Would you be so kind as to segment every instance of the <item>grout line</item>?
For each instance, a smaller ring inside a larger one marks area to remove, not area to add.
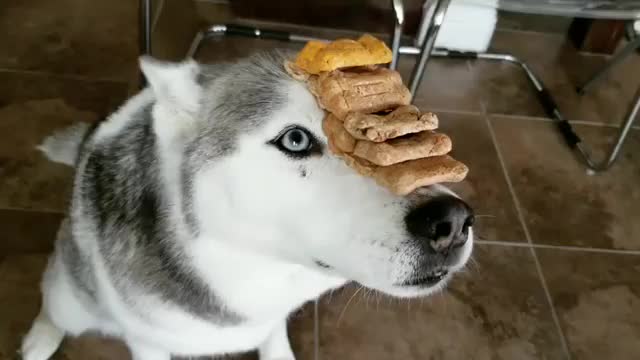
[[[528,248],[533,246],[532,245],[526,242],[508,242],[504,241],[486,240],[482,240],[474,239],[474,245],[482,245],[495,246],[516,247],[524,247]]]
[[[129,81],[125,79],[94,78],[88,76],[69,74],[49,73],[49,72],[34,70],[12,69],[4,68],[0,68],[0,73],[13,73],[30,75],[64,79],[91,82],[121,83],[126,83]]]
[[[474,240],[474,244],[489,246],[521,247],[540,249],[552,249],[562,251],[582,252],[606,254],[640,256],[640,250],[632,250],[612,249],[588,247],[572,246],[544,244],[530,244],[527,242],[512,242],[488,240],[478,240]]]
[[[594,248],[589,247],[565,246],[560,245],[540,244],[535,244],[531,247],[542,249],[552,249],[568,251],[579,252],[601,253],[606,254],[629,255],[640,255],[640,250],[622,250],[616,249]]]
[[[533,243],[527,224],[526,224],[522,208],[509,174],[504,158],[501,151],[492,125],[486,113],[486,109],[483,104],[485,119],[487,125],[502,169],[505,176],[508,187],[513,200],[520,223],[523,228],[527,241],[530,246],[530,250],[533,257],[537,272],[547,300],[550,307],[552,317],[559,335],[561,343],[567,359],[571,360],[571,354],[554,305],[549,288],[538,257],[534,247],[533,248]]]
[[[317,298],[314,302],[314,354],[313,356],[314,360],[320,360],[319,347],[320,338],[319,331],[320,333],[319,324],[319,307],[318,300]]]
[[[0,206],[0,211],[11,211],[20,212],[37,213],[54,214],[61,215],[65,216],[67,213],[63,211],[52,209],[35,209],[23,208],[7,206]]]
[[[432,107],[429,107],[430,112],[437,113],[443,113],[455,115],[455,114],[464,115],[470,115],[481,116],[484,114],[480,111],[464,110],[455,110]]]
[[[485,115],[492,117],[496,116],[501,118],[522,120],[525,121],[529,121],[549,123],[553,123],[555,120],[548,118],[535,116],[510,114],[488,113]],[[481,116],[485,114],[481,111],[465,110],[431,107],[431,111],[435,113],[445,113],[467,115],[472,115]],[[568,120],[572,124],[577,125],[618,129],[619,125],[607,123],[581,120]],[[640,125],[631,126],[633,130],[640,130]],[[480,101],[479,103],[481,107],[485,107],[487,105]]]
[[[502,118],[515,119],[529,121],[549,122],[553,123],[555,120],[546,117],[529,115],[510,114],[492,113],[487,113],[487,115],[492,116],[497,116]],[[588,126],[613,128],[615,129],[619,128],[619,124],[616,124],[601,122],[586,120],[569,120],[568,121],[573,124]],[[631,126],[633,129],[640,130],[640,125]]]

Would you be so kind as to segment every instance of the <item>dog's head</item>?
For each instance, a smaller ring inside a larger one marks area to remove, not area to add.
[[[154,112],[157,134],[178,144],[182,212],[189,232],[212,241],[300,264],[398,296],[414,296],[426,294],[443,285],[452,273],[460,269],[470,257],[473,240],[472,230],[473,216],[470,207],[443,186],[423,188],[407,197],[397,197],[368,178],[359,175],[329,151],[321,125],[324,114],[304,84],[289,77],[282,66],[286,55],[272,52],[258,55],[233,64],[206,66],[188,62],[170,65],[143,59],[142,66],[158,99]]]

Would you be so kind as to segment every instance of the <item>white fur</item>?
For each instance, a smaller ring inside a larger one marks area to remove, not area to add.
[[[37,146],[37,149],[43,152],[51,161],[73,166],[75,164],[81,143],[84,136],[87,132],[89,128],[89,125],[85,123],[77,123],[64,129],[45,139],[42,144]]]
[[[204,169],[194,181],[195,212],[200,229],[198,238],[190,238],[182,222],[178,172],[183,141],[197,122],[196,116],[202,94],[195,80],[196,64],[167,65],[146,59],[141,64],[152,86],[131,100],[99,127],[92,141],[96,144],[120,133],[137,110],[157,100],[153,110],[163,182],[178,234],[176,241],[190,258],[198,274],[232,311],[248,320],[236,326],[219,326],[194,316],[151,295],[140,294],[138,301],[145,305],[134,310],[119,297],[98,254],[96,233],[81,220],[83,214],[81,206],[74,207],[74,237],[83,240],[80,245],[90,253],[96,274],[99,304],[91,304],[81,296],[66,274],[65,264],[53,256],[43,281],[44,301],[42,311],[25,340],[22,349],[25,360],[46,360],[57,347],[64,333],[77,335],[87,330],[96,330],[125,339],[135,360],[168,360],[173,355],[193,356],[244,351],[258,348],[261,360],[294,360],[286,332],[286,320],[292,310],[351,279],[396,296],[426,295],[438,289],[408,288],[396,285],[411,274],[413,253],[402,248],[407,235],[402,221],[409,199],[397,197],[347,167],[342,160],[327,154],[300,162],[289,159],[267,142],[289,125],[302,125],[322,140],[322,111],[302,84],[291,82],[288,88],[289,102],[261,128],[240,137],[237,151]],[[460,263],[453,271],[464,265],[472,249],[471,232]],[[61,147],[42,147],[51,159],[70,160],[68,155],[60,157],[53,153]],[[319,260],[331,266],[332,270],[320,269],[313,260]],[[307,177],[300,176],[300,166],[305,166]],[[435,187],[432,191],[443,193],[449,190]],[[81,158],[78,164],[79,171],[85,166]]]

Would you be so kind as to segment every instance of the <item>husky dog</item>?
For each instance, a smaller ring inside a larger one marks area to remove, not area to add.
[[[342,160],[329,153],[321,125],[324,114],[304,84],[289,77],[282,65],[288,54],[274,51],[256,55],[232,64],[200,65],[193,61],[166,63],[145,57],[139,62],[150,85],[94,129],[79,125],[46,139],[40,149],[52,160],[76,167],[71,210],[63,223],[42,280],[43,305],[21,347],[24,360],[46,360],[55,352],[64,337],[93,331],[125,340],[135,360],[168,360],[173,356],[217,355],[258,349],[261,360],[294,360],[286,329],[287,316],[306,302],[351,280],[397,297],[423,296],[442,288],[451,275],[464,266],[472,251],[472,210],[442,185],[424,188],[407,197],[398,197],[347,167]]]

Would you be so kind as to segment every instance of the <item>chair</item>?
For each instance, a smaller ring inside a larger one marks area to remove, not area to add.
[[[450,51],[443,49],[433,49],[434,41],[451,0],[426,0],[423,12],[423,21],[417,37],[417,46],[400,48],[400,54],[418,54],[419,58],[410,81],[410,90],[415,94],[430,56],[487,60],[492,61],[507,61],[519,66],[534,87],[538,98],[548,116],[554,120],[568,145],[576,151],[587,167],[590,174],[607,170],[613,165],[640,109],[640,85],[621,124],[616,142],[612,146],[607,157],[601,162],[596,162],[583,142],[562,114],[552,96],[543,83],[524,62],[510,54],[483,53]],[[553,0],[526,1],[522,0],[499,0],[497,8],[508,11],[600,19],[616,19],[637,21],[640,17],[640,3],[632,1]],[[634,52],[640,45],[640,36],[628,44],[602,69],[583,85],[578,87],[578,92],[583,94],[589,85],[596,81],[622,59]],[[482,6],[488,2],[480,0],[465,0],[466,3]]]

